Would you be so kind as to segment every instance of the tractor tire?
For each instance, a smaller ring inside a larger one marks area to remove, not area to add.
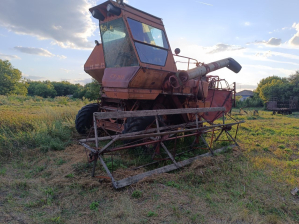
[[[144,117],[132,117],[128,118],[124,126],[124,129],[123,134],[128,133],[130,133],[145,130],[150,124],[154,122],[155,118],[156,117],[151,116],[148,116]]]
[[[152,124],[156,125],[154,116],[147,116],[145,117],[136,117],[128,118],[124,126],[123,134],[130,133],[134,132],[146,130],[145,129]],[[150,144],[152,145],[143,146],[141,147],[141,151],[136,148],[137,149],[133,149],[130,151],[134,153],[132,154],[137,154],[137,155],[141,153],[146,153],[144,154],[152,153],[154,149],[155,149],[157,144]],[[159,124],[160,126],[164,126],[164,124],[161,120],[163,119],[159,116]],[[125,140],[124,143],[126,144],[136,141],[134,140]]]
[[[79,110],[77,115],[76,117],[75,124],[77,132],[82,135],[87,134],[87,132],[93,125],[93,114],[94,112],[98,112],[99,108],[99,104],[95,103],[93,104],[89,104],[81,108],[81,110]]]

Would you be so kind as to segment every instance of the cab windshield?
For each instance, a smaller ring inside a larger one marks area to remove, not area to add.
[[[129,24],[133,37],[135,41],[134,42],[135,46],[141,62],[162,66],[164,66],[167,58],[168,52],[169,47],[165,36],[164,31],[161,30],[141,22],[128,18],[127,20]]]
[[[100,29],[103,46],[105,60],[106,68],[124,67],[133,66],[138,66],[138,62],[132,46],[127,32],[126,27],[121,17],[115,20],[104,23],[100,25]]]

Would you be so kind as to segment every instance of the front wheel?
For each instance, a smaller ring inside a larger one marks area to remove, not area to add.
[[[89,104],[81,108],[82,109],[78,111],[75,122],[76,129],[79,134],[86,134],[89,129],[93,126],[93,113],[99,111],[99,104],[95,103],[93,104]]]
[[[146,116],[144,117],[136,117],[128,118],[124,126],[123,134],[141,131],[146,130],[146,129],[151,127],[151,126],[155,127],[156,125],[154,116]],[[142,148],[142,152],[146,154],[151,153],[153,152],[157,145],[157,143],[149,143],[151,144],[144,145],[140,148]],[[164,126],[163,118],[159,116],[158,118],[159,122],[159,126]],[[128,140],[124,142],[126,144],[135,142],[133,141]],[[143,142],[152,141],[151,139],[144,139]],[[138,150],[134,150],[135,153],[139,153]]]

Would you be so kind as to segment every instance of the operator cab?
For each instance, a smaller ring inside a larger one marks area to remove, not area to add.
[[[139,66],[148,68],[161,69],[175,72],[176,68],[171,51],[168,43],[163,24],[161,19],[141,11],[123,3],[121,4],[110,0],[90,9],[93,16],[99,20],[100,31],[106,68],[113,68]]]

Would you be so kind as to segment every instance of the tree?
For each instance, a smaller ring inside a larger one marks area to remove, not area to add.
[[[296,71],[295,74],[291,75],[288,79],[290,83],[292,92],[293,95],[291,96],[299,96],[299,71]]]
[[[26,96],[28,92],[28,89],[27,89],[29,85],[26,81],[27,80],[22,80],[18,82],[15,87],[14,91],[12,92],[13,94]]]
[[[277,76],[270,76],[268,77],[263,79],[259,82],[256,90],[255,91],[260,95],[261,88],[265,85],[272,82],[272,80],[281,80],[281,78]]]
[[[275,97],[279,100],[287,100],[292,94],[292,89],[290,83],[287,78],[283,78],[276,76],[271,76],[261,80],[257,87],[256,91],[261,99],[264,101],[268,101],[271,97]]]
[[[4,61],[0,59],[0,95],[3,95],[14,94],[12,93],[17,92],[21,89],[20,88],[23,90],[21,92],[26,95],[24,89],[22,89],[21,86],[23,85],[22,84],[18,82],[21,80],[22,76],[22,74],[20,70],[14,68],[8,60],[4,60]]]
[[[262,107],[264,104],[261,98],[260,98],[258,93],[256,92],[255,91],[253,97],[250,97],[243,101],[240,100],[242,97],[237,96],[236,99],[236,107],[238,108],[255,107]]]
[[[83,87],[79,88],[77,92],[74,95],[75,98],[83,98],[83,97],[87,98],[91,100],[95,100],[100,98],[100,89],[101,87],[99,83],[94,79],[93,78],[92,82],[87,84]]]
[[[266,101],[273,97],[277,98],[279,101],[283,100],[287,100],[292,94],[289,82],[284,79],[280,79],[282,80],[271,80],[273,81],[262,86],[260,90],[260,94],[259,94],[262,100]]]
[[[40,96],[45,98],[50,97],[54,98],[57,94],[57,93],[50,81],[42,81],[44,82],[38,81],[28,81],[29,85],[28,88],[28,95],[35,96]]]
[[[61,81],[63,82],[51,82],[51,83],[54,87],[57,93],[57,96],[61,96],[72,95],[79,90],[80,86],[79,84],[70,84],[72,83],[65,81]]]

